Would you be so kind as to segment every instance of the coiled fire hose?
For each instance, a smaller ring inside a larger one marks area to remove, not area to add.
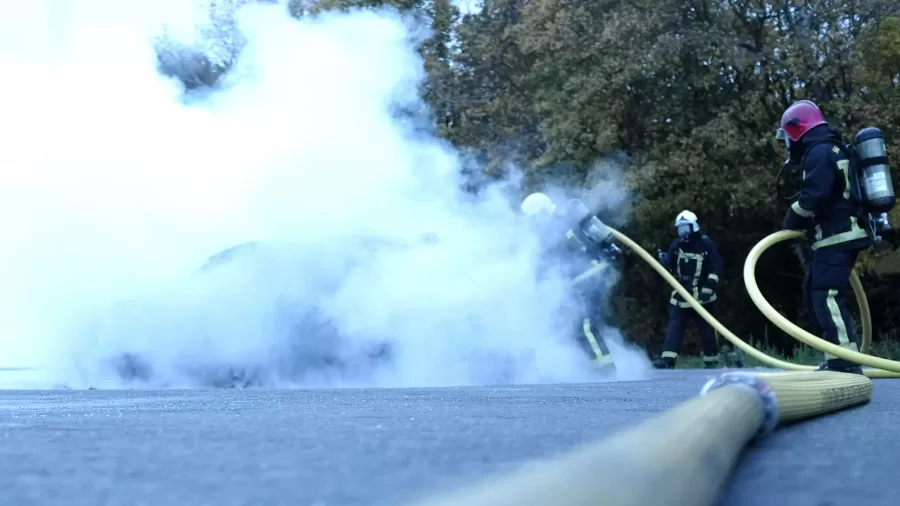
[[[657,260],[624,234],[611,229],[616,240],[629,247],[650,265],[729,341],[764,364],[790,372],[729,372],[709,381],[701,390],[701,394],[621,434],[596,442],[590,443],[550,461],[529,464],[517,471],[466,490],[416,502],[416,506],[543,506],[547,505],[574,506],[603,504],[621,506],[649,506],[664,503],[668,506],[707,506],[713,504],[747,444],[753,439],[764,437],[782,424],[810,418],[869,402],[874,386],[869,377],[900,377],[900,363],[840,348],[804,331],[779,314],[762,296],[755,279],[755,266],[765,250],[782,241],[802,237],[802,232],[780,231],[767,236],[751,250],[744,267],[744,280],[751,297],[759,309],[782,330],[815,349],[879,369],[864,369],[865,375],[816,370],[812,367],[794,364],[766,355],[736,336],[710,314]],[[867,350],[871,341],[871,322],[866,298],[855,272],[851,281],[862,313],[864,330],[861,350]]]

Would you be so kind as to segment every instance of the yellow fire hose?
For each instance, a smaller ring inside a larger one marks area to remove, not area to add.
[[[617,436],[586,445],[551,461],[530,464],[515,472],[472,488],[415,503],[415,506],[577,506],[598,505],[623,506],[711,506],[738,460],[742,450],[753,438],[764,436],[778,424],[812,417],[869,401],[873,382],[864,376],[833,372],[800,372],[789,376],[769,377],[745,373],[729,373],[707,384],[702,394]]]
[[[730,372],[708,382],[698,396],[617,436],[585,445],[552,461],[530,464],[518,471],[466,490],[415,503],[419,506],[542,506],[546,505],[571,506],[604,504],[620,506],[649,506],[663,503],[672,506],[707,506],[713,504],[745,446],[754,438],[763,437],[780,425],[821,415],[869,402],[874,384],[868,377],[899,377],[900,363],[840,348],[804,331],[779,314],[762,296],[755,279],[755,266],[763,252],[776,243],[803,236],[802,232],[782,231],[767,236],[751,250],[744,267],[744,280],[753,301],[765,315],[783,330],[811,347],[854,362],[881,369],[864,369],[866,376],[826,371],[814,371],[815,367],[793,364],[768,356],[737,337],[712,316],[657,260],[624,234],[611,229],[616,239],[630,248],[649,264],[730,342],[764,364],[789,371],[764,373]],[[871,322],[866,298],[855,272],[851,281],[863,316],[864,335],[861,349],[866,352],[871,341]]]
[[[804,237],[803,232],[784,230],[769,235],[759,242],[750,252],[744,264],[743,276],[746,287],[753,301],[764,315],[786,333],[815,349],[874,369],[864,369],[864,374],[869,377],[880,378],[900,378],[900,362],[875,357],[865,353],[870,347],[872,334],[871,317],[866,297],[860,281],[854,271],[851,276],[851,284],[860,309],[863,332],[859,353],[828,342],[802,329],[783,316],[769,304],[763,296],[756,281],[755,269],[759,259],[766,250],[779,242]],[[771,367],[785,369],[791,371],[814,371],[817,367],[793,364],[765,354],[742,340],[723,325],[704,308],[660,263],[638,244],[617,230],[610,229],[616,239],[630,248],[652,267],[707,321],[723,336],[734,345],[750,356]]]
[[[763,296],[756,282],[755,273],[756,263],[763,253],[774,244],[791,239],[804,237],[802,232],[785,230],[771,234],[754,246],[745,262],[743,274],[746,287],[753,301],[763,314],[785,332],[812,348],[861,365],[872,367],[874,369],[864,369],[864,374],[869,377],[880,378],[900,378],[900,362],[872,356],[867,354],[871,341],[871,317],[866,296],[857,275],[853,272],[851,282],[860,310],[863,328],[863,335],[859,353],[828,342],[800,328],[775,310]],[[735,342],[727,336],[730,341]],[[772,358],[763,354],[767,358]]]

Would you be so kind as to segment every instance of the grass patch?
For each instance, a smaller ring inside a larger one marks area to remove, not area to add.
[[[803,344],[796,348],[793,354],[789,356],[779,353],[770,346],[764,346],[760,341],[753,343],[755,348],[766,354],[784,361],[802,365],[819,365],[824,359],[823,353]],[[721,345],[720,354],[720,367],[734,367],[735,360],[740,359],[746,367],[768,367],[757,360],[739,351],[735,352],[734,348],[729,344]],[[892,341],[880,341],[872,343],[869,354],[891,360],[900,361],[900,342]],[[676,369],[689,369],[704,368],[704,363],[702,357],[686,355],[678,358]]]

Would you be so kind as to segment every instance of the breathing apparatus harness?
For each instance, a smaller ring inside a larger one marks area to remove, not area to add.
[[[890,251],[895,247],[883,238],[885,234],[893,232],[887,213],[897,204],[891,177],[889,160],[881,130],[872,126],[858,131],[853,144],[846,144],[836,139],[824,139],[816,141],[807,146],[800,160],[814,147],[820,144],[831,144],[837,146],[848,158],[850,165],[849,171],[851,200],[859,210],[858,218],[865,228],[876,254],[882,254]],[[802,162],[797,163],[792,156],[784,163],[776,176],[776,194],[783,200],[792,201],[798,198],[803,179]],[[792,188],[797,189],[793,193],[787,194]]]
[[[551,228],[565,230],[566,239],[565,248],[575,250],[584,255],[590,260],[590,268],[579,273],[572,281],[572,285],[578,285],[609,268],[611,262],[615,262],[621,257],[621,251],[614,241],[612,231],[579,199],[570,199],[560,206],[556,206],[550,198],[541,192],[529,194],[522,202],[519,209],[527,216],[544,216],[556,222]]]

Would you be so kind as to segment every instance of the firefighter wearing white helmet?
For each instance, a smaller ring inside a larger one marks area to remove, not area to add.
[[[544,193],[532,193],[521,202],[520,209],[524,215],[541,219],[543,233],[551,236],[545,253],[547,262],[545,266],[561,265],[565,274],[571,278],[575,296],[578,300],[581,314],[573,323],[573,332],[580,343],[597,368],[612,372],[614,365],[609,349],[603,338],[602,327],[604,308],[612,279],[612,263],[621,251],[613,244],[610,230],[578,199],[568,200],[560,209]]]
[[[545,213],[549,215],[553,215],[556,209],[556,206],[548,196],[540,192],[536,192],[529,195],[523,200],[520,206],[522,213],[528,216],[536,216]]]
[[[695,298],[708,309],[717,298],[716,287],[723,272],[723,263],[716,244],[705,234],[701,234],[697,216],[689,210],[685,210],[677,215],[674,223],[679,236],[671,244],[666,253],[660,252],[660,260],[668,269]],[[673,290],[670,299],[670,312],[662,357],[652,364],[657,368],[674,368],[683,341],[688,317],[697,323],[701,337],[705,364],[707,368],[717,367],[719,359],[716,337],[713,327],[699,315],[678,292]]]

